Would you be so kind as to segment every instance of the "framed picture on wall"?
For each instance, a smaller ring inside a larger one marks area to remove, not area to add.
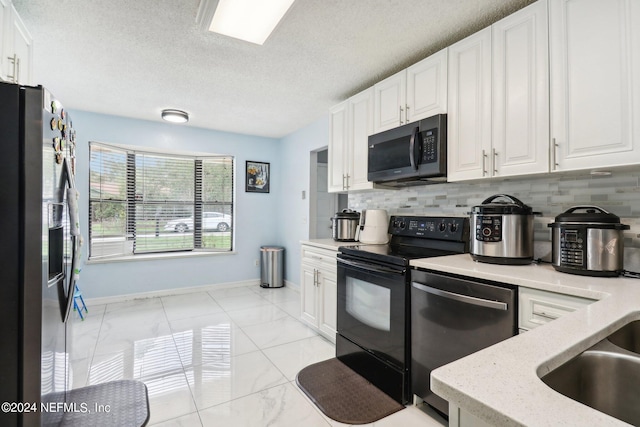
[[[251,161],[246,161],[246,185],[245,190],[246,192],[269,193],[270,185],[270,163]]]

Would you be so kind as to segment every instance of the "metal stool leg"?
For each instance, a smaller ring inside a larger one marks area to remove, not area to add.
[[[74,297],[74,310],[78,310],[77,311],[82,321],[83,319],[84,321],[84,315],[83,317],[82,311],[84,308],[85,313],[88,313],[88,310],[82,296],[81,292],[79,288],[76,283],[73,299]],[[81,309],[77,301],[79,299],[82,305]]]

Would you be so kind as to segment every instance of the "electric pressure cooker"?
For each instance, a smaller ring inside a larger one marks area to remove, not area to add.
[[[332,224],[332,236],[335,241],[356,241],[356,233],[360,220],[360,214],[350,209],[345,209],[337,213],[331,218]]]
[[[530,206],[526,205],[515,197],[504,194],[497,194],[483,201],[481,205],[473,207],[471,214],[471,225],[472,229],[470,251],[472,258],[476,261],[497,264],[521,265],[530,263],[533,259],[533,219],[535,214]]]
[[[624,243],[623,230],[629,230],[629,226],[620,223],[619,217],[597,206],[576,206],[569,209],[555,218],[555,222],[547,225],[552,229],[552,265],[558,271],[580,275],[613,277],[618,275],[623,271],[624,255]]]

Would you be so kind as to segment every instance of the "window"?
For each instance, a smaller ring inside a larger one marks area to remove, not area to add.
[[[233,182],[234,158],[230,156],[205,156],[158,153],[128,147],[90,142],[89,258],[93,259],[159,252],[194,251],[228,252],[232,250],[233,238]]]

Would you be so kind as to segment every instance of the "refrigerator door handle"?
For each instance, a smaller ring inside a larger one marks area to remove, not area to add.
[[[69,232],[71,243],[71,259],[70,270],[68,276],[68,281],[64,280],[60,282],[61,290],[61,296],[64,296],[61,301],[61,311],[62,321],[66,322],[69,316],[73,304],[76,284],[80,269],[79,267],[81,254],[82,236],[80,236],[77,209],[77,200],[78,194],[75,185],[74,177],[66,157],[65,156],[62,166],[62,175],[60,181],[60,193],[63,198],[66,192],[66,201],[69,225]],[[63,269],[63,276],[66,271],[66,265]]]

